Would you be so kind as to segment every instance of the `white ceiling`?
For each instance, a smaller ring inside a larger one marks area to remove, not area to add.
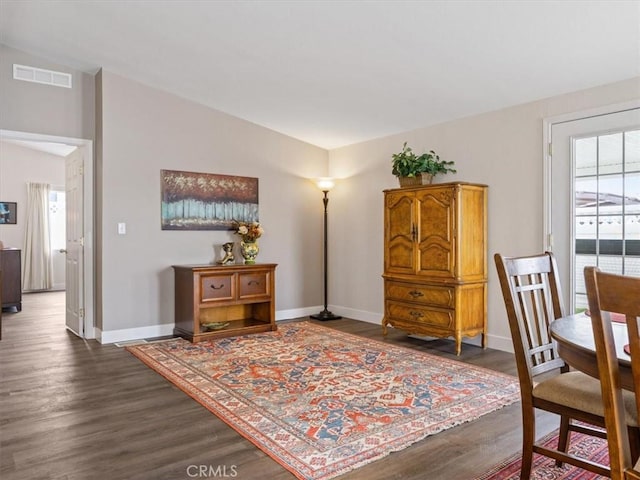
[[[0,137],[0,142],[10,143],[16,145],[26,148],[43,152],[62,157],[65,157],[78,148],[76,146],[53,142],[35,141],[30,141],[7,138]]]
[[[148,0],[142,1],[0,0],[0,42],[92,74],[100,68],[176,94],[324,148],[329,149],[560,94],[640,76],[640,1],[590,0],[556,1],[349,1],[230,1]]]

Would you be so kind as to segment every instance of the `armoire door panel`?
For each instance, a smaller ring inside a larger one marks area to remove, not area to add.
[[[451,247],[447,244],[435,243],[425,243],[420,246],[420,260],[418,274],[425,276],[448,277],[454,277],[453,273],[454,261]]]
[[[395,241],[390,241],[389,244],[388,251],[387,270],[397,273],[402,273],[413,274],[415,270],[414,261],[414,251],[413,242],[410,242],[402,238],[396,238]]]
[[[415,270],[415,255],[414,250],[415,222],[414,197],[399,194],[397,195],[388,195],[386,199],[385,220],[385,243],[387,247],[385,250],[385,270],[397,273],[412,274]]]
[[[439,277],[454,277],[455,253],[454,243],[455,223],[454,199],[451,188],[432,188],[432,189],[418,193],[417,197],[420,204],[419,245],[420,258],[418,264],[418,275],[433,275]]]

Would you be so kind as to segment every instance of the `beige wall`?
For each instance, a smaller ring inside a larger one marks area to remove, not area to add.
[[[76,138],[93,139],[94,131],[94,76],[78,71],[0,44],[0,129]],[[73,88],[69,89],[22,81],[13,80],[13,64],[20,64],[72,74]]]
[[[103,144],[96,169],[98,173],[101,240],[101,329],[104,333],[149,326],[173,324],[173,264],[210,263],[219,252],[212,248],[228,241],[238,241],[238,237],[227,231],[161,231],[160,226],[160,170],[165,169],[259,177],[260,219],[266,232],[259,242],[261,250],[258,261],[279,263],[276,275],[276,308],[282,315],[322,303],[321,253],[322,249],[322,205],[320,193],[307,178],[326,175],[327,151],[169,94],[103,71],[99,75],[101,103],[97,144]],[[127,235],[117,235],[118,222],[127,223]]]
[[[48,183],[55,186],[64,186],[65,180],[65,161],[62,157],[27,148],[0,140],[0,201],[6,201],[17,202],[17,212],[18,216],[16,225],[0,225],[0,240],[4,243],[5,247],[24,248],[24,239],[27,199],[27,182]]]
[[[332,175],[345,178],[331,194],[333,211],[331,216],[330,259],[331,280],[330,303],[347,307],[352,317],[378,322],[383,316],[383,286],[381,276],[383,265],[383,190],[398,187],[397,179],[391,174],[391,154],[400,151],[404,140],[418,152],[433,149],[444,159],[455,161],[458,173],[437,177],[436,182],[458,180],[489,184],[489,292],[488,297],[489,345],[498,348],[509,348],[511,341],[492,256],[497,252],[512,255],[523,255],[539,252],[543,247],[543,118],[618,103],[640,98],[640,77],[626,81],[539,101],[337,149],[330,152],[330,170]]]
[[[267,232],[261,241],[260,261],[278,262],[276,307],[282,318],[309,313],[322,303],[322,196],[306,178],[330,173],[344,178],[330,194],[329,211],[330,245],[330,308],[337,313],[378,324],[382,316],[382,189],[397,187],[397,179],[390,174],[391,155],[406,141],[416,150],[434,149],[444,158],[455,160],[459,173],[440,178],[436,181],[463,180],[489,184],[489,253],[501,252],[516,255],[538,252],[542,246],[542,120],[546,117],[640,98],[639,78],[370,141],[328,152],[258,126],[104,71],[93,77],[82,73],[81,89],[68,98],[63,90],[10,80],[12,62],[65,71],[73,71],[0,45],[0,129],[96,139],[96,192],[95,232],[97,284],[96,313],[99,331],[111,338],[133,338],[169,328],[173,321],[173,264],[210,262],[214,255],[213,246],[235,238],[228,232],[173,232],[160,230],[160,169],[174,169],[259,177],[260,181],[260,216]],[[489,322],[490,346],[508,348],[510,340],[494,267],[490,262],[489,289]],[[115,232],[118,221],[127,223],[127,234],[121,237]]]

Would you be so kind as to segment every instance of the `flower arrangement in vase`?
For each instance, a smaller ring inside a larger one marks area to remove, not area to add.
[[[259,251],[257,240],[265,232],[258,222],[235,222],[236,232],[242,239],[241,244],[241,253],[244,259],[244,264],[254,264]]]

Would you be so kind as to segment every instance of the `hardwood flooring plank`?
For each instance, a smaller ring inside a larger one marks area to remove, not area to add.
[[[256,479],[291,480],[294,476],[219,419],[122,348],[77,338],[64,328],[64,292],[23,295],[23,310],[18,313],[3,313],[3,330],[0,345],[0,477],[4,480],[44,479],[69,480],[188,480],[201,467],[212,473],[235,472],[235,478],[246,480]],[[427,438],[405,449],[342,476],[342,480],[437,479],[470,479],[519,449],[521,440],[520,407],[518,403]],[[387,337],[383,337],[381,326],[348,319],[327,322],[315,322],[331,328],[419,351],[426,352],[515,375],[515,362],[512,354],[464,344],[461,357],[455,357],[453,340],[426,340],[414,338],[391,328]],[[556,418],[544,414],[539,436],[557,427]]]

